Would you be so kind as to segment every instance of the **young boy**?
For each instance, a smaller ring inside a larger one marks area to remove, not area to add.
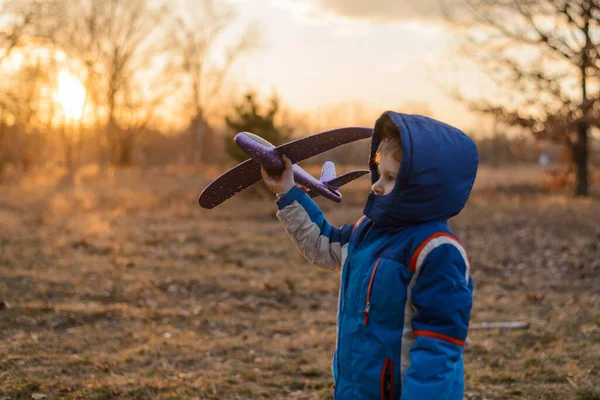
[[[325,219],[320,209],[302,189],[294,184],[291,162],[285,157],[286,168],[281,175],[262,170],[263,178],[268,188],[278,194],[278,217],[295,244],[308,260],[320,267],[341,272],[337,324],[337,339],[332,361],[335,398],[339,400],[354,399],[414,400],[437,399],[462,399],[464,390],[463,349],[468,329],[473,289],[466,252],[447,224],[447,220],[460,212],[466,203],[476,176],[478,156],[474,142],[458,129],[426,117],[386,112],[376,122],[372,139],[369,164],[373,186],[362,217],[356,224],[333,227]]]

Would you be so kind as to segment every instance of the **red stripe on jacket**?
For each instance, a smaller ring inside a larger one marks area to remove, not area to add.
[[[428,337],[437,339],[441,340],[461,346],[464,346],[465,342],[464,340],[457,339],[446,335],[431,331],[423,330],[415,330],[414,329],[413,334],[415,337],[419,336],[424,337]]]
[[[412,272],[416,271],[417,262],[420,255],[422,251],[429,242],[434,239],[440,237],[448,237],[456,241],[460,244],[456,237],[448,233],[444,232],[439,232],[429,237],[425,240],[422,243],[417,249],[412,256],[409,264],[409,268]]]

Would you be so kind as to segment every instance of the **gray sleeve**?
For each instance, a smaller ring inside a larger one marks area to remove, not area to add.
[[[354,225],[344,225],[340,228],[330,225],[319,207],[303,189],[296,185],[277,199],[278,210],[277,216],[292,240],[303,255],[312,263],[326,270],[339,271],[345,260],[348,252],[348,246]]]

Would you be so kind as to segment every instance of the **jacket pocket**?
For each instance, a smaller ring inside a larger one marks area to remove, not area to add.
[[[404,323],[404,311],[407,298],[407,288],[413,273],[401,263],[385,258],[380,258],[375,261],[374,266],[363,275],[363,283],[361,287],[361,294],[359,297],[360,310],[362,311],[363,322],[362,326],[371,329],[377,328],[387,330],[402,330]]]
[[[381,400],[394,400],[394,361],[391,359],[386,357],[383,364],[381,372],[380,383],[380,396]]]
[[[366,300],[366,304],[363,312],[364,326],[368,325],[369,319],[369,313],[371,305],[371,296],[374,279],[378,269],[381,259],[378,259],[375,265],[371,274],[367,289]]]

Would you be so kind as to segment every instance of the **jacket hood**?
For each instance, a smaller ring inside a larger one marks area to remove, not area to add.
[[[376,122],[371,142],[369,165],[371,172],[371,180],[374,184],[379,178],[375,161],[375,155],[381,139],[382,128],[385,120],[390,119],[398,128],[402,145],[402,156],[400,169],[394,189],[388,195],[380,196],[370,193],[363,213],[381,227],[398,227],[434,221],[445,221],[459,213],[465,206],[475,180],[478,164],[478,153],[474,141],[459,129],[427,117],[386,111]]]

